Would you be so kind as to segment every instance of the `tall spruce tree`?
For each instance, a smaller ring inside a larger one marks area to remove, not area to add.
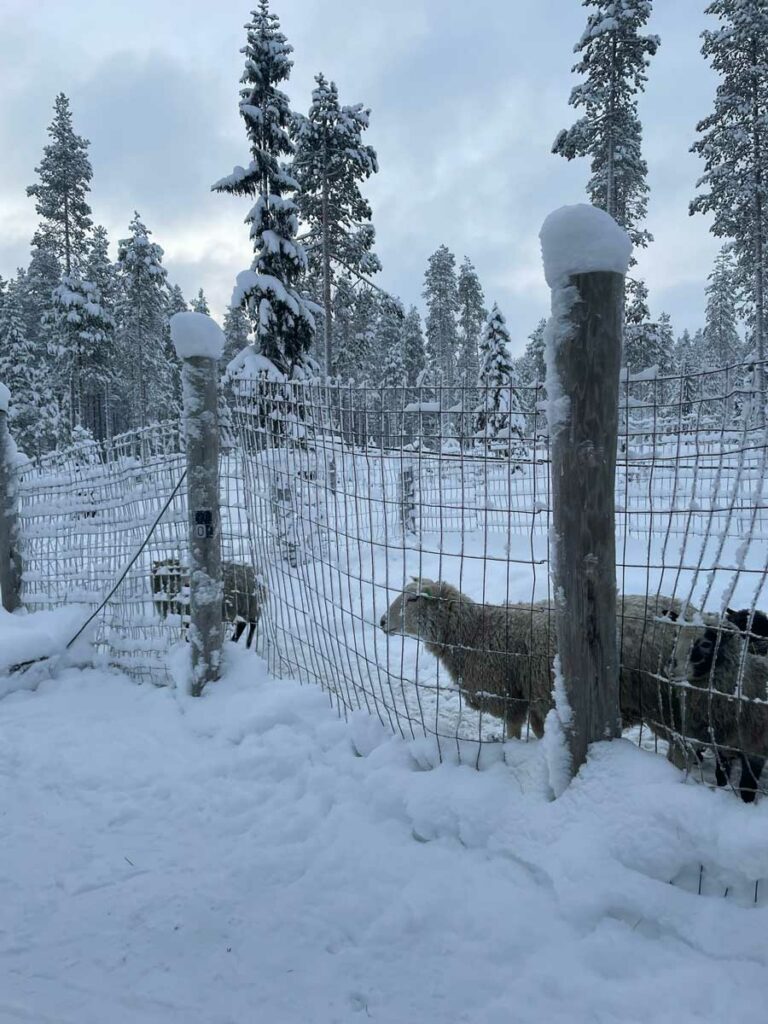
[[[377,335],[377,343],[381,356],[381,366],[382,408],[385,414],[383,422],[383,442],[386,447],[396,447],[402,444],[403,420],[403,411],[405,403],[406,370],[404,361],[402,328],[404,317],[403,309],[398,300],[382,303],[379,328]]]
[[[206,297],[202,288],[200,288],[197,295],[191,304],[192,308],[192,311],[206,315],[210,315],[210,309]]]
[[[334,350],[333,364],[335,377],[342,382],[348,381],[357,375],[357,369],[361,362],[356,351],[357,336],[354,327],[357,297],[354,285],[350,277],[345,274],[338,277],[333,298]]]
[[[61,267],[55,251],[55,244],[49,232],[38,230],[33,238],[30,263],[25,276],[25,313],[29,336],[40,345],[41,352],[47,345],[53,313],[53,293],[61,279]]]
[[[158,244],[150,241],[150,233],[136,212],[129,226],[130,236],[119,241],[118,254],[121,288],[119,343],[121,369],[124,385],[121,421],[127,427],[143,427],[152,422],[162,420],[174,414],[174,365],[170,362],[165,342],[167,326],[166,271],[162,264],[163,250]]]
[[[459,270],[457,286],[459,337],[459,344],[457,364],[457,378],[462,387],[473,387],[478,379],[479,367],[479,343],[487,313],[485,308],[483,291],[476,271],[470,260],[465,257]]]
[[[717,256],[712,273],[709,275],[707,288],[706,319],[704,332],[705,346],[704,357],[707,363],[713,366],[724,366],[737,360],[741,353],[741,342],[737,327],[737,311],[738,297],[737,274],[729,247],[724,247]]]
[[[223,330],[225,337],[225,342],[221,365],[224,370],[235,356],[249,345],[249,323],[245,310],[241,307],[228,307],[225,313],[223,323]]]
[[[474,431],[476,442],[481,443],[489,450],[506,453],[517,460],[514,466],[516,470],[521,469],[520,460],[526,455],[523,441],[524,417],[515,386],[517,382],[508,349],[510,339],[505,319],[495,302],[481,340],[481,362],[479,379],[480,400],[475,412]]]
[[[691,148],[704,160],[705,171],[697,185],[701,190],[690,206],[690,212],[713,213],[712,230],[716,236],[731,240],[739,269],[742,287],[750,299],[750,317],[756,355],[755,379],[759,423],[765,423],[765,340],[768,323],[766,316],[766,286],[768,282],[768,3],[764,0],[714,0],[705,11],[719,20],[717,27],[703,32],[702,52],[720,77],[713,113],[698,123],[697,130],[700,136]]]
[[[427,350],[432,377],[436,385],[445,390],[443,397],[449,405],[452,400],[452,389],[455,381],[458,344],[457,314],[458,310],[458,291],[454,255],[442,244],[429,259],[424,284],[424,296],[427,307],[426,328]]]
[[[426,365],[426,359],[425,346],[420,314],[415,306],[411,306],[402,323],[402,344],[405,379],[408,386],[415,387],[418,379]]]
[[[27,276],[21,271],[16,278],[9,283],[0,317],[0,380],[10,388],[12,397],[9,412],[9,422],[15,439],[20,449],[29,456],[40,455],[54,448],[62,434],[62,422],[57,399],[51,386],[51,376],[47,354],[41,351],[39,343],[29,334],[25,304],[27,297]]]
[[[323,74],[317,74],[308,116],[296,118],[296,147],[294,167],[300,188],[298,200],[302,221],[307,227],[306,244],[311,275],[319,281],[324,323],[324,361],[328,375],[335,371],[333,353],[333,293],[335,276],[339,271],[365,278],[379,270],[381,265],[373,250],[375,234],[371,221],[371,207],[360,191],[360,183],[378,171],[376,151],[362,142],[362,133],[368,128],[370,111],[361,104],[341,106],[335,83],[327,81]]]
[[[68,395],[68,417],[70,429],[83,428],[93,437],[103,438],[106,434],[106,422],[103,398],[113,373],[113,340],[115,324],[112,315],[102,306],[100,293],[96,285],[77,276],[65,274],[53,294],[53,335],[56,345],[56,365],[60,379],[67,383]]]
[[[109,241],[107,231],[102,225],[96,225],[91,236],[85,272],[86,278],[98,288],[101,298],[101,303],[110,313],[115,307],[117,287],[116,268],[109,255]]]
[[[315,330],[314,306],[299,291],[300,281],[308,266],[304,248],[296,239],[298,225],[297,206],[291,195],[299,187],[288,167],[279,159],[292,156],[294,149],[289,133],[292,117],[287,97],[277,86],[288,79],[292,65],[289,55],[293,50],[280,30],[278,17],[270,12],[268,0],[261,0],[246,28],[245,67],[241,80],[239,112],[245,123],[252,158],[248,168],[236,167],[232,173],[214,184],[212,190],[255,198],[256,202],[247,216],[255,253],[251,270],[239,273],[232,300],[234,306],[244,305],[249,312],[259,351],[281,371],[290,373],[302,368],[313,341]]]
[[[47,130],[52,142],[45,146],[43,158],[36,170],[40,182],[27,187],[27,194],[36,198],[36,211],[45,220],[45,229],[54,243],[56,253],[67,276],[79,270],[87,255],[87,238],[92,224],[90,207],[86,201],[93,172],[88,157],[88,141],[75,133],[68,98],[61,92],[55,99],[53,120]]]
[[[561,130],[555,140],[551,151],[566,158],[590,157],[592,175],[586,188],[592,203],[608,212],[630,235],[635,246],[644,246],[652,240],[648,231],[640,227],[647,210],[647,166],[641,152],[642,131],[637,108],[637,94],[644,89],[649,61],[659,47],[659,37],[641,33],[651,14],[651,0],[583,0],[583,6],[591,8],[586,29],[573,50],[583,55],[572,71],[586,78],[572,89],[569,104],[585,113],[568,129]]]

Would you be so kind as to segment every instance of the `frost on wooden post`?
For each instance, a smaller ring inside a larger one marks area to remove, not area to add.
[[[618,689],[618,653],[616,648],[615,507],[615,474],[624,282],[632,247],[628,235],[607,213],[588,204],[560,208],[546,218],[540,233],[545,276],[552,292],[552,314],[545,333],[546,409],[550,440],[553,510],[551,570],[555,600],[558,656],[555,661],[554,709],[547,718],[545,736],[553,789],[558,796],[584,761],[589,743],[619,734]]]
[[[572,723],[572,711],[565,688],[559,655],[555,655],[553,669],[553,706],[546,716],[543,743],[550,785],[556,798],[563,794],[568,785],[573,774],[572,756],[569,747],[566,734]]]
[[[217,324],[206,314],[183,312],[171,317],[171,335],[178,355],[183,361],[184,432],[186,437],[190,564],[190,638],[192,657],[191,694],[199,695],[207,683],[220,677],[223,632],[219,487],[218,361],[223,353],[224,336]]]
[[[3,609],[14,612],[20,605],[21,567],[18,546],[18,451],[8,429],[7,420],[10,403],[10,392],[6,385],[0,382],[0,588]]]

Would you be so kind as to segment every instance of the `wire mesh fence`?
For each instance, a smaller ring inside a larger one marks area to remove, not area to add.
[[[552,507],[544,388],[540,384],[487,391],[457,387],[367,388],[348,383],[237,381],[231,389],[221,472],[223,558],[232,565],[229,607],[222,610],[233,635],[243,627],[254,579],[260,589],[255,644],[274,672],[321,684],[343,713],[364,708],[403,737],[430,735],[471,761],[509,735],[540,735],[551,700],[551,666],[556,647],[549,570]],[[754,368],[744,365],[674,377],[647,373],[623,378],[616,483],[617,549],[624,726],[635,741],[670,752],[675,762],[706,779],[751,789],[768,749],[763,593],[768,562],[764,493],[766,438],[751,382]],[[177,424],[162,424],[101,445],[81,445],[26,466],[22,479],[23,599],[32,610],[74,600],[95,604],[143,546],[101,617],[97,642],[112,662],[144,680],[165,681],[167,649],[184,634],[188,595],[183,441]],[[744,613],[728,620],[726,608]]]

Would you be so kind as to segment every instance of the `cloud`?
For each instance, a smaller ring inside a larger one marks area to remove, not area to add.
[[[392,0],[273,0],[294,51],[295,67],[286,89],[295,109],[307,109],[314,74],[321,69],[338,83],[342,102],[362,101],[373,109],[368,141],[378,149],[381,171],[368,185],[383,263],[382,286],[419,305],[426,259],[442,243],[475,262],[489,302],[498,301],[508,319],[516,351],[549,305],[538,249],[538,230],[546,214],[559,205],[583,200],[588,161],[566,162],[549,154],[554,134],[574,118],[566,102],[575,79],[570,70],[587,12],[579,4],[557,0],[521,0],[505,7],[494,0]],[[189,0],[182,20],[177,7],[143,0],[109,6],[90,0],[69,4],[7,2],[0,26],[0,142],[5,158],[0,170],[0,273],[9,274],[24,255],[35,224],[33,204],[23,194],[41,154],[55,93],[63,89],[71,97],[77,131],[91,139],[94,219],[107,225],[113,240],[122,237],[136,208],[165,250],[170,274],[190,295],[202,285],[219,314],[228,300],[234,276],[252,259],[244,218],[249,202],[209,193],[210,183],[248,159],[247,142],[236,108],[247,7],[238,0]],[[657,4],[652,28],[663,36],[641,104],[651,189],[648,224],[657,241],[640,257],[639,268],[648,281],[653,312],[670,309],[677,330],[702,323],[704,283],[718,243],[709,236],[705,218],[688,219],[687,208],[700,167],[690,150],[697,120],[711,109],[715,81],[699,52],[698,32],[707,19],[687,4]]]

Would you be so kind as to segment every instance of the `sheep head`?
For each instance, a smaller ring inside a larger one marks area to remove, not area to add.
[[[424,578],[414,577],[392,603],[380,621],[381,628],[389,635],[405,635],[431,642],[438,642],[443,639],[440,618],[440,609],[446,600],[450,601],[458,593],[450,585]]]

